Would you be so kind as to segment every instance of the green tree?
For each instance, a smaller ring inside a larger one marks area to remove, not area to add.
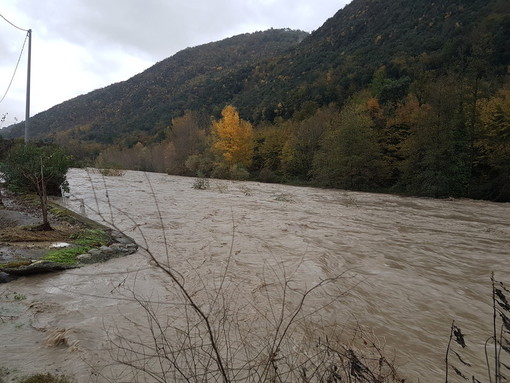
[[[7,140],[0,136],[0,163],[1,163],[3,159],[12,146],[13,146],[14,142],[13,140]],[[2,192],[1,187],[2,181],[0,176],[0,207],[4,207],[2,196]]]
[[[284,146],[290,134],[290,130],[287,124],[276,123],[275,125],[267,123],[263,126],[259,126],[254,133],[254,143],[255,141],[253,161],[249,171],[254,174],[258,174],[258,179],[264,182],[276,182],[281,179],[281,162]]]
[[[57,187],[67,188],[66,174],[71,164],[71,158],[61,147],[55,146],[40,145],[33,143],[27,144],[19,144],[13,147],[7,154],[0,166],[0,170],[3,174],[8,187],[14,190],[25,192],[36,192],[39,197],[42,214],[43,222],[38,228],[41,230],[51,230],[48,218],[47,208],[48,204],[48,195],[49,189]]]
[[[322,185],[357,190],[368,190],[377,186],[384,173],[381,152],[377,142],[377,136],[373,128],[373,122],[365,106],[356,102],[350,102],[340,113],[338,122],[328,131],[323,136],[321,142],[321,148],[315,156],[313,164],[313,173],[315,181]]]
[[[414,194],[436,197],[457,197],[466,195],[469,186],[470,156],[470,138],[464,109],[462,89],[456,76],[445,76],[428,85],[425,99],[426,103],[415,107],[409,122],[414,122],[404,143],[402,149],[405,159],[402,163],[402,173],[401,182],[406,190]]]
[[[292,132],[283,146],[281,153],[281,168],[284,175],[288,178],[303,181],[309,181],[312,177],[313,160],[315,155],[320,148],[321,137],[331,126],[338,115],[338,110],[335,106],[320,108],[314,115],[300,122],[291,124],[289,128]]]
[[[510,201],[510,86],[507,86],[496,95],[484,103],[481,114],[482,126],[481,138],[475,144],[480,154],[477,159],[477,166],[479,167],[480,187],[483,193],[480,197],[500,201]]]
[[[369,88],[373,95],[379,100],[381,104],[387,104],[395,106],[399,102],[408,94],[409,88],[412,80],[407,76],[403,76],[397,79],[393,79],[386,77],[386,68],[383,66],[375,71],[371,82]]]

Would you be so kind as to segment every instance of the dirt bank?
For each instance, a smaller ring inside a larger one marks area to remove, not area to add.
[[[79,267],[83,265],[106,260],[114,256],[123,255],[134,252],[136,249],[133,241],[119,233],[55,204],[50,204],[49,218],[52,231],[41,231],[37,229],[42,222],[42,215],[36,200],[30,197],[16,195],[2,190],[2,204],[0,208],[0,283],[10,282],[18,276],[58,271]],[[84,238],[91,233],[101,233],[101,238],[94,243],[90,240],[86,247],[82,246],[84,254],[80,255],[77,261],[73,259],[64,261],[50,258],[56,250],[66,248],[70,249],[77,248],[84,243]]]

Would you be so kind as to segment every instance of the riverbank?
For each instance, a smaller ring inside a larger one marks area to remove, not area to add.
[[[72,343],[72,335],[59,328],[47,327],[40,323],[43,313],[52,312],[52,307],[48,303],[35,301],[29,292],[17,290],[13,285],[24,280],[28,283],[41,277],[50,279],[59,277],[59,271],[78,268],[95,263],[99,263],[136,252],[138,247],[134,240],[117,231],[78,214],[54,202],[50,203],[49,218],[52,231],[40,231],[36,229],[42,222],[42,214],[36,197],[17,195],[2,188],[2,202],[0,206],[0,281],[3,285],[0,301],[0,323],[4,334],[3,341],[9,343],[13,341],[21,349],[28,343],[30,349],[36,350],[42,346],[65,347]],[[7,363],[0,365],[0,382],[17,381],[28,374],[43,372],[60,376],[60,365],[53,369],[40,367],[34,371]],[[27,332],[27,329],[33,329],[26,340],[20,335],[20,331]]]
[[[137,249],[136,242],[119,232],[81,216],[55,203],[50,204],[49,214],[50,224],[53,230],[49,231],[41,231],[37,228],[42,222],[42,214],[35,198],[28,196],[20,196],[2,189],[2,204],[0,208],[0,283],[10,282],[20,276],[31,275],[58,271],[80,267],[86,264],[98,262],[103,262],[112,258],[134,253]]]

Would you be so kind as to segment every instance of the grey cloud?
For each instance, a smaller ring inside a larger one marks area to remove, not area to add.
[[[134,52],[161,59],[184,48],[221,39],[237,33],[249,32],[253,30],[242,31],[243,26],[260,25],[264,29],[271,27],[279,28],[284,27],[296,28],[296,22],[305,25],[302,29],[308,30],[316,28],[344,4],[331,0],[316,0],[311,7],[309,0],[273,1],[206,0],[184,1],[152,0],[75,0],[70,7],[68,0],[54,0],[50,1],[39,1],[34,4],[39,23],[46,25],[49,39],[61,38],[91,49],[101,49],[108,46],[114,46]],[[304,6],[315,11],[308,14],[301,14]],[[331,9],[330,14],[324,15],[324,9]]]
[[[101,49],[112,46],[128,50],[162,58],[188,46],[219,39],[235,24],[240,22],[240,14],[247,18],[250,14],[239,7],[238,2],[228,1],[196,1],[182,2],[155,0],[132,0],[128,1],[118,0],[85,0],[75,1],[72,8],[65,8],[66,0],[54,0],[48,9],[43,2],[38,2],[36,8],[38,21],[46,26],[47,39],[64,39],[91,49]],[[60,11],[56,12],[57,7]]]

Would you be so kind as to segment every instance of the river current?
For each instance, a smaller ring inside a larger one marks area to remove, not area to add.
[[[444,360],[452,319],[463,330],[468,346],[463,355],[472,363],[472,373],[484,379],[485,367],[482,345],[491,334],[492,309],[490,275],[495,272],[496,279],[510,283],[510,205],[470,200],[439,200],[247,182],[211,180],[207,189],[193,189],[194,178],[128,171],[122,177],[104,177],[92,170],[72,169],[68,176],[71,194],[60,203],[95,220],[111,223],[169,264],[189,281],[190,288],[198,294],[222,287],[234,299],[248,302],[259,311],[269,310],[273,297],[280,305],[277,290],[266,287],[285,280],[304,288],[341,274],[342,278],[328,291],[327,298],[312,295],[306,305],[324,307],[312,317],[324,326],[341,323],[347,329],[360,326],[372,334],[409,382],[444,382]],[[103,367],[111,354],[106,352],[109,328],[115,327],[116,333],[131,332],[128,321],[143,322],[146,314],[125,290],[162,302],[173,298],[164,275],[156,269],[143,250],[136,254],[106,262],[56,274],[23,278],[0,287],[3,296],[15,293],[27,298],[23,309],[13,305],[13,316],[19,316],[16,322],[0,324],[1,366],[25,370],[59,372],[75,376],[77,382],[102,381],[108,370]],[[60,330],[66,338],[66,346],[51,347],[47,344],[49,332],[58,335]],[[272,292],[261,295],[256,295],[263,289]],[[340,298],[329,299],[336,293]]]

